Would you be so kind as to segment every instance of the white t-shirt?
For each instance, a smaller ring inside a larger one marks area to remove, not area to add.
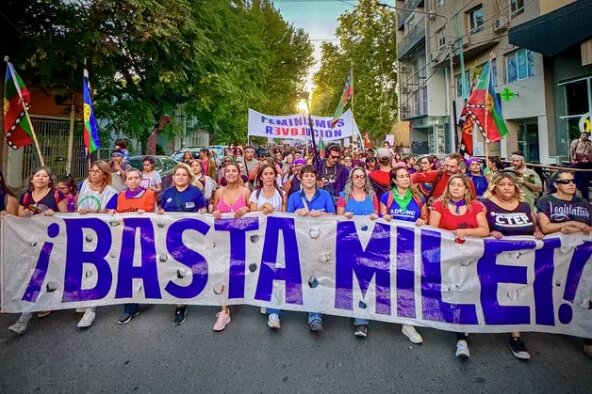
[[[102,192],[95,191],[90,188],[89,181],[85,180],[77,196],[77,209],[78,211],[83,208],[94,210],[101,212],[107,209],[115,209],[116,205],[117,193],[111,186],[107,185]]]
[[[160,174],[156,171],[152,171],[150,174],[142,173],[142,177],[140,185],[145,189],[147,189],[151,187],[156,187],[158,184],[162,184],[162,180]]]
[[[277,189],[274,194],[271,198],[266,198],[264,195],[263,190],[260,191],[256,190],[251,193],[249,203],[256,202],[259,209],[263,204],[268,203],[272,205],[276,211],[281,211],[282,207],[282,197]],[[259,196],[256,195],[259,194]]]

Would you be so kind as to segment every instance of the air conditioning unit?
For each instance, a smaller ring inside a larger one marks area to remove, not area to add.
[[[408,69],[407,70],[407,65],[403,64],[401,64],[399,68],[399,71],[403,73],[406,73]]]
[[[503,31],[507,30],[508,26],[508,21],[506,17],[505,16],[501,16],[495,20],[494,23],[494,31],[497,32]]]
[[[401,108],[401,112],[408,112],[408,106],[406,105],[402,105]]]
[[[401,89],[401,94],[408,94],[410,91],[408,86],[401,86],[400,91]]]

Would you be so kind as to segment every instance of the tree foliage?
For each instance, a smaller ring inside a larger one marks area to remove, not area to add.
[[[14,25],[2,27],[2,32],[14,45],[2,45],[20,67],[25,68],[36,84],[49,87],[64,86],[73,92],[80,91],[83,65],[86,60],[95,92],[96,112],[99,117],[107,121],[108,128],[120,130],[131,137],[144,140],[163,115],[171,115],[181,104],[188,114],[196,116],[201,127],[212,131],[219,142],[242,141],[246,139],[247,108],[252,107],[260,111],[281,112],[294,105],[294,96],[301,87],[307,69],[312,63],[312,47],[306,34],[285,22],[270,0],[45,0],[31,1],[7,0],[7,16]],[[173,123],[168,127],[172,130],[177,129]]]
[[[394,10],[380,6],[376,0],[360,0],[353,10],[340,16],[336,34],[339,40],[339,45],[323,42],[321,68],[314,76],[315,90],[313,96],[313,111],[321,115],[333,115],[339,101],[345,80],[351,66],[354,70],[354,116],[361,130],[368,130],[372,137],[379,140],[390,131],[397,116],[397,96],[396,91],[397,75],[395,71],[396,53],[396,22]]]

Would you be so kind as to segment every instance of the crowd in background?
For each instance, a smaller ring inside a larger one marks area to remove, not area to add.
[[[235,145],[229,146],[224,157],[218,158],[205,147],[196,155],[188,151],[174,168],[171,185],[164,185],[152,156],[144,157],[141,168],[131,168],[124,140],[118,142],[109,159],[92,162],[87,178],[78,184],[71,178],[55,179],[50,169],[45,166],[34,171],[23,194],[17,198],[7,187],[0,171],[0,211],[5,215],[31,216],[38,214],[51,215],[55,212],[102,213],[125,213],[168,212],[211,213],[217,218],[227,215],[239,218],[249,212],[288,212],[303,216],[341,215],[347,218],[366,216],[373,220],[404,220],[419,226],[428,225],[451,231],[460,243],[467,237],[503,237],[515,235],[531,235],[538,238],[554,233],[590,233],[592,224],[592,208],[587,200],[576,195],[575,174],[569,171],[557,171],[547,182],[547,194],[543,193],[543,183],[538,173],[527,167],[524,155],[518,151],[511,154],[511,164],[506,167],[499,158],[491,157],[486,164],[475,158],[464,158],[457,154],[448,155],[443,161],[432,155],[401,155],[385,143],[381,148],[362,150],[352,146],[329,145],[318,154],[304,146],[275,145],[267,148]],[[511,332],[507,344],[514,356],[523,361],[531,358],[520,332]],[[216,316],[213,331],[222,331],[231,322],[229,306],[223,306]],[[467,335],[456,332],[456,355],[461,359],[470,357]],[[118,323],[126,324],[141,312],[138,304],[126,304]],[[323,331],[323,315],[312,311],[308,315],[309,329],[315,332]],[[422,335],[412,325],[403,325],[401,331],[413,343],[423,343]],[[25,333],[32,315],[25,313],[9,329],[18,334]],[[273,329],[280,329],[281,310],[267,309],[267,325]],[[96,308],[86,308],[77,327],[88,328],[96,318]],[[369,321],[356,318],[353,322],[355,335],[362,338],[368,335]],[[184,305],[176,305],[173,323],[179,325],[185,322],[188,308]],[[592,342],[586,339],[583,351],[592,357]]]

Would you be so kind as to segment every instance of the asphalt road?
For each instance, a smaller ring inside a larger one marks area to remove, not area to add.
[[[0,393],[168,392],[235,393],[300,392],[305,393],[436,392],[552,393],[592,393],[592,361],[583,354],[581,341],[575,338],[548,334],[528,333],[524,335],[533,359],[526,363],[515,360],[507,347],[507,336],[499,334],[472,335],[470,339],[471,359],[463,363],[454,357],[455,338],[451,333],[423,328],[419,329],[424,338],[424,345],[413,345],[400,332],[399,325],[372,322],[367,339],[354,338],[351,319],[325,317],[325,331],[319,335],[309,333],[304,313],[288,313],[283,316],[281,330],[273,333],[266,325],[266,318],[254,307],[233,307],[231,322],[223,333],[213,333],[216,307],[190,307],[186,323],[178,328],[172,325],[174,306],[152,306],[127,325],[121,326],[116,323],[121,307],[98,307],[96,322],[89,330],[81,331],[75,327],[79,316],[71,311],[59,311],[44,319],[32,318],[27,334],[19,338],[6,329],[17,319],[15,315],[0,314]]]

